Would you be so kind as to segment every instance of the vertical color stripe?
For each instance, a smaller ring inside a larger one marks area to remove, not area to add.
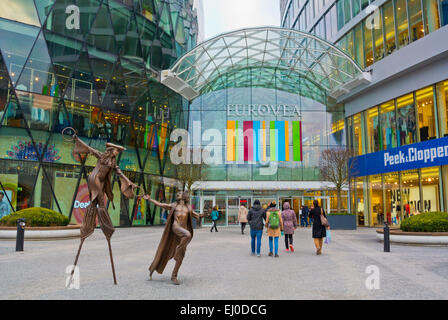
[[[231,121],[227,121],[227,161],[235,161],[235,122],[236,121],[232,120]]]
[[[293,127],[293,161],[301,161],[300,148],[300,139],[301,141],[300,132],[300,125],[299,121],[292,121]]]
[[[277,146],[278,157],[278,161],[285,161],[285,121],[276,121],[276,126],[278,137],[277,142],[278,148]]]
[[[276,161],[276,151],[275,134],[275,121],[270,121],[270,161]]]
[[[238,121],[235,121],[235,161],[238,161],[239,159],[238,149],[239,147],[239,138],[238,125]]]
[[[289,122],[287,121],[285,121],[285,161],[290,161],[289,158]]]
[[[264,121],[262,121],[262,140],[263,138],[262,147],[262,160],[265,161],[266,161],[266,122]]]
[[[302,141],[302,121],[299,121],[300,133],[300,138],[299,142],[300,148],[300,161],[303,161],[303,156]]]
[[[253,136],[254,144],[253,142],[254,161],[260,161],[260,156],[259,158],[260,150],[259,146],[260,144],[260,130],[261,124],[260,126],[260,121],[253,121]]]
[[[253,161],[253,125],[252,121],[245,121],[243,122],[244,142],[244,161]]]

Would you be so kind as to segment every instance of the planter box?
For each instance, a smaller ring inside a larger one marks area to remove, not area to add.
[[[328,214],[327,217],[329,223],[332,230],[356,230],[356,215],[334,215]]]
[[[65,239],[80,238],[80,225],[67,225],[69,226],[51,227],[26,227],[24,235],[25,240],[54,240]],[[0,227],[0,239],[5,240],[15,240],[17,233],[17,227]]]

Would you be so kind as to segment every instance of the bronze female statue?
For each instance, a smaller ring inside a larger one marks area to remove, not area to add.
[[[99,223],[108,243],[114,281],[117,285],[110,241],[112,235],[115,230],[105,205],[106,196],[113,205],[113,196],[111,184],[111,179],[113,171],[119,176],[121,183],[121,192],[128,198],[134,197],[134,191],[138,186],[131,182],[122,172],[116,162],[116,156],[126,148],[110,143],[106,143],[106,151],[103,153],[89,146],[81,140],[75,135],[72,136],[75,143],[74,154],[90,154],[94,156],[98,159],[96,166],[88,177],[88,187],[90,199],[90,203],[84,216],[81,228],[81,240],[74,264],[76,266],[84,240],[92,234],[96,225],[96,217],[98,217]],[[73,276],[74,268],[71,272]]]
[[[180,284],[177,278],[178,272],[184,258],[187,246],[191,240],[193,236],[192,217],[200,219],[205,215],[194,212],[189,202],[190,198],[188,192],[177,192],[176,197],[176,202],[170,204],[162,203],[150,198],[150,195],[144,195],[143,198],[166,210],[169,210],[164,231],[154,259],[149,268],[150,276],[151,281],[154,270],[162,274],[168,261],[173,257],[176,262],[172,274],[171,279],[174,284],[178,285]]]

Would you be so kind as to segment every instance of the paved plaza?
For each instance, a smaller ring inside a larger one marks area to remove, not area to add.
[[[79,239],[52,241],[25,241],[25,253],[15,253],[15,241],[0,241],[0,299],[199,299],[401,299],[448,299],[448,247],[424,247],[392,245],[390,253],[383,253],[383,244],[375,239],[375,229],[361,228],[355,231],[332,231],[333,242],[324,247],[323,255],[316,257],[310,229],[297,229],[294,240],[296,252],[290,254],[285,252],[283,238],[279,238],[280,258],[268,257],[268,238],[263,234],[261,258],[250,256],[250,238],[248,230],[242,236],[238,227],[219,228],[219,233],[210,233],[208,228],[196,229],[179,274],[181,286],[171,285],[170,278],[173,262],[169,262],[164,274],[154,274],[152,281],[148,281],[148,265],[152,261],[161,236],[162,227],[146,227],[142,228],[118,228],[112,239],[118,285],[114,287],[108,253],[107,242],[99,229],[86,241],[79,260],[80,274],[80,289],[65,289],[66,267],[72,264],[79,244]],[[368,290],[366,286],[366,268],[371,265],[377,266],[380,273],[380,289]]]

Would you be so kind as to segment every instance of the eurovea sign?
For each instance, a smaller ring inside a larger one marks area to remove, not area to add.
[[[349,163],[351,176],[355,177],[399,171],[415,169],[427,167],[446,165],[448,164],[448,137],[436,139],[382,151],[364,155],[352,158]]]
[[[246,117],[254,116],[265,117],[301,117],[300,108],[298,105],[276,104],[277,105],[267,104],[227,104],[227,115],[230,116],[241,117],[239,116]]]

